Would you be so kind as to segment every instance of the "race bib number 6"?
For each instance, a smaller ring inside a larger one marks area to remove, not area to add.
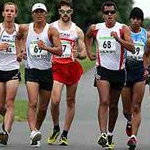
[[[144,49],[144,45],[141,43],[135,43],[135,49],[136,53],[134,54],[132,54],[132,53],[128,51],[127,54],[128,57],[131,57],[137,60],[142,61],[143,59]]]
[[[47,51],[43,50],[42,49],[38,47],[37,41],[32,41],[30,44],[30,48],[29,48],[31,56],[35,58],[41,58],[41,56],[47,55]]]

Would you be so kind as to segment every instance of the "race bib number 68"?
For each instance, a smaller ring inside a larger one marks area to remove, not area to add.
[[[112,37],[100,37],[99,40],[99,47],[100,53],[114,53],[116,50],[116,40]]]

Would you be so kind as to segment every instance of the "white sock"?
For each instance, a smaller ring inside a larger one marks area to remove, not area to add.
[[[108,130],[107,135],[112,136],[113,136],[113,132],[109,132]]]
[[[132,139],[132,137],[136,139],[137,140],[136,136],[135,135],[131,135],[130,139],[131,137]]]

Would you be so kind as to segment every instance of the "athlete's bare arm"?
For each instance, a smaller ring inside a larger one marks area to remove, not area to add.
[[[48,33],[49,37],[49,39],[52,43],[53,45],[50,47],[46,45],[45,44],[41,39],[38,43],[38,47],[44,49],[42,50],[46,50],[52,53],[52,54],[61,56],[62,54],[62,48],[59,35],[58,31],[53,27],[51,26],[50,25]]]
[[[124,25],[123,27],[124,39],[123,39],[119,37],[118,36],[116,32],[111,32],[111,36],[113,36],[119,43],[123,45],[123,47],[132,52],[133,53],[135,53],[135,48],[131,38],[131,33],[129,27]]]
[[[91,60],[95,60],[96,59],[96,55],[92,53],[92,48],[94,37],[93,39],[93,34],[92,33],[94,32],[95,28],[95,24],[94,24],[90,26],[86,33],[85,38],[85,42],[87,54],[90,59]]]
[[[144,68],[148,69],[149,64],[150,50],[150,38],[148,38],[145,51],[143,57],[143,62]]]
[[[22,58],[26,59],[26,40],[29,27],[28,24],[22,24],[21,26],[20,24],[19,30],[16,36],[16,42],[15,40],[17,55],[17,60],[20,61],[22,60]]]
[[[78,36],[78,41],[77,42],[78,46],[78,50],[77,48],[78,52],[77,58],[81,59],[85,59],[86,57],[86,50],[84,40],[84,34],[82,30],[78,27],[76,29]]]

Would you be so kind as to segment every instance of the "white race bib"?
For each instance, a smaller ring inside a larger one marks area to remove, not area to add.
[[[72,52],[72,48],[70,42],[71,41],[61,40],[62,48],[63,53],[61,57],[62,58],[69,58],[71,56]]]
[[[99,49],[100,53],[112,53],[116,52],[116,40],[112,37],[99,37],[99,42],[98,40],[99,45]]]
[[[34,58],[38,58],[45,57],[47,55],[47,51],[45,50],[41,50],[43,49],[39,48],[37,42],[39,41],[32,41],[30,44],[29,50],[30,52],[31,57]]]
[[[141,43],[135,43],[135,49],[136,53],[134,54],[130,53],[132,52],[127,51],[127,56],[137,60],[142,61],[143,59],[144,49],[144,45]]]
[[[5,55],[6,54],[16,54],[16,50],[15,43],[14,41],[10,41],[9,43],[8,41],[9,47],[8,46],[7,50],[3,51]]]

